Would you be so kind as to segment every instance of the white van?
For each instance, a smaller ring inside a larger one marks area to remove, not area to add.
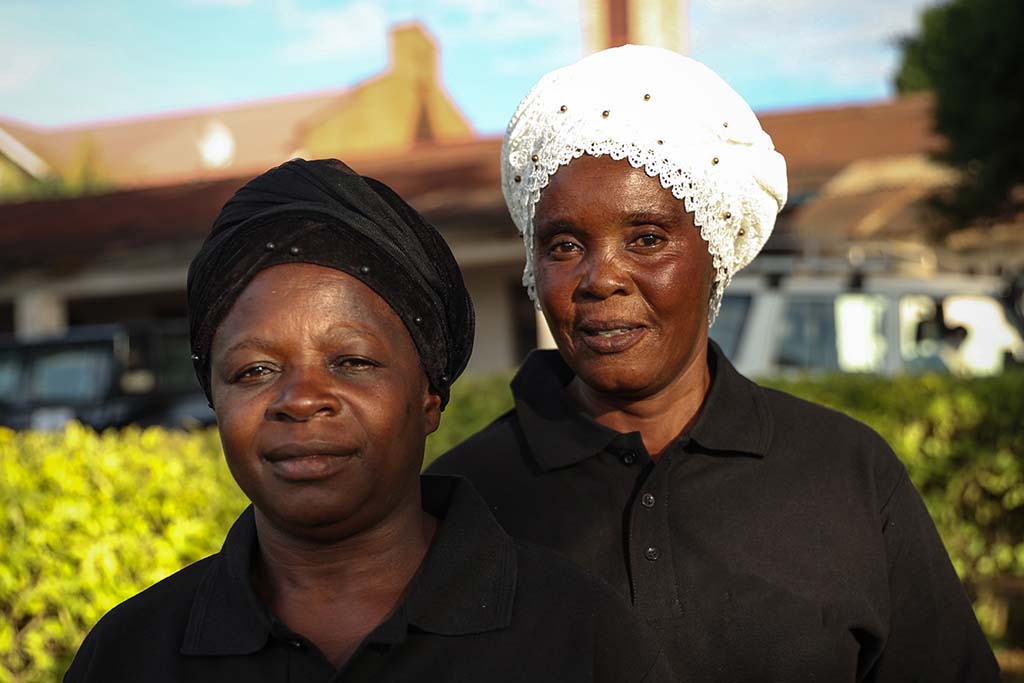
[[[761,257],[731,283],[710,334],[742,373],[754,377],[778,376],[798,372],[856,372],[889,375],[911,372],[936,371],[976,377],[1001,373],[1008,364],[1024,362],[1020,301],[1008,295],[1007,282],[998,277],[939,272],[928,259],[915,258],[912,269],[891,259],[873,260],[852,249],[846,261]]]

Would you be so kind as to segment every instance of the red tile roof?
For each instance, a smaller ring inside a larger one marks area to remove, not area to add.
[[[75,198],[0,205],[0,268],[22,268],[40,264],[79,263],[101,254],[119,253],[144,246],[202,239],[222,205],[247,178],[231,178]],[[818,189],[825,181],[854,160],[926,152],[939,149],[942,140],[931,131],[931,101],[926,97],[914,97],[890,102],[834,108],[768,113],[759,117],[788,162],[792,196]],[[405,153],[346,159],[356,170],[386,182],[443,230],[513,230],[500,193],[499,138],[486,138],[462,144],[422,146]]]
[[[935,152],[942,148],[942,138],[932,130],[932,98],[928,95],[915,95],[890,101],[867,104],[764,113],[758,116],[764,128],[772,137],[777,149],[786,157],[792,194],[814,190],[835,173],[853,161],[864,159]]]
[[[100,255],[112,256],[145,247],[202,240],[222,206],[249,177],[225,179],[54,200],[38,200],[0,206],[0,269],[7,270],[35,267],[72,268]],[[445,231],[498,227],[502,231],[515,230],[505,210],[499,187],[498,152],[501,140],[487,139],[467,144],[422,147],[410,153],[360,161],[356,159],[346,160],[359,171],[387,183]]]

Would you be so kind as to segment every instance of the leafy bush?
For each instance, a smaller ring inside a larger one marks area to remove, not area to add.
[[[495,375],[487,377],[466,377],[461,379],[454,385],[450,401],[443,414],[439,429],[427,439],[424,468],[437,457],[489,424],[497,417],[512,408],[513,402],[509,387],[512,375]]]
[[[16,433],[0,428],[0,643],[0,681],[26,683],[59,681],[85,633],[108,609],[147,586],[219,548],[230,525],[247,503],[220,459],[219,441],[215,431],[190,434],[131,429],[99,435],[75,424],[60,434]]]
[[[84,634],[112,606],[189,563],[218,550],[229,527],[247,502],[224,467],[216,430],[188,433],[133,429],[98,434],[75,424],[56,434],[0,432],[0,683],[54,682],[60,679]],[[886,379],[852,376],[780,382],[771,385],[846,412],[872,426],[889,441],[923,494],[961,576],[976,591],[978,615],[991,636],[1005,638],[1006,609],[983,588],[995,577],[1024,577],[1024,372],[971,381],[933,376]],[[485,425],[512,406],[507,376],[463,379],[457,384],[440,429],[427,442],[427,462]]]

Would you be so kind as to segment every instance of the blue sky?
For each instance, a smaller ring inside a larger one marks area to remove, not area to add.
[[[441,44],[443,80],[456,101],[480,133],[500,133],[518,100],[543,73],[583,56],[578,0],[93,0],[0,0],[0,115],[45,127],[216,105],[345,86],[382,70],[387,60],[386,28],[393,22],[415,19],[424,23]],[[883,98],[891,94],[890,78],[897,62],[896,37],[915,30],[920,12],[930,0],[690,0],[691,54],[716,70],[759,110]]]

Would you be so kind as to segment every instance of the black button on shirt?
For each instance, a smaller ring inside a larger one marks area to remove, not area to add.
[[[220,553],[193,564],[111,610],[88,635],[65,678],[65,682],[225,683],[361,681],[389,682],[570,681],[673,681],[655,638],[624,601],[608,587],[563,558],[535,546],[512,540],[499,526],[471,485],[458,477],[423,476],[423,508],[441,520],[431,547],[400,608],[366,638],[342,669],[337,672],[313,644],[272,616],[251,588],[249,569],[257,541],[252,507],[233,526]]]
[[[515,408],[438,460],[429,471],[462,474],[474,482],[508,532],[557,550],[618,588],[656,631],[679,678],[697,681],[997,681],[997,666],[924,505],[892,451],[875,432],[848,417],[777,391],[763,389],[739,374],[712,342],[708,359],[713,381],[694,427],[671,444],[656,462],[647,455],[639,433],[621,434],[596,423],[574,406],[565,389],[573,374],[555,351],[533,352],[512,382]]]

